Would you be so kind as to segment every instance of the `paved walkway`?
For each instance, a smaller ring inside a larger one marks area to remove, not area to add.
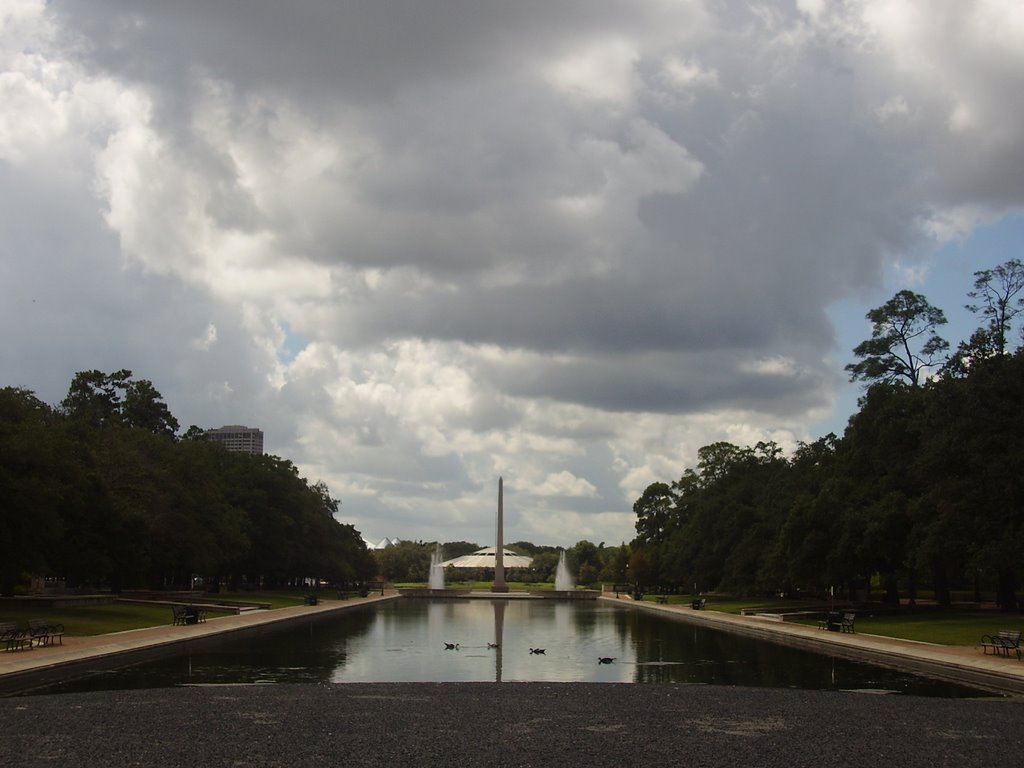
[[[687,605],[643,602],[635,604],[645,610],[655,611],[690,622],[735,632],[762,639],[891,666],[973,684],[986,686],[1017,695],[1024,695],[1024,661],[984,653],[979,643],[978,647],[948,646],[890,638],[871,634],[831,632],[800,624],[789,623],[766,617],[734,615],[710,610],[694,610]],[[620,602],[624,599],[602,598]],[[994,626],[993,631],[1003,628]]]
[[[695,611],[685,604],[634,603],[638,609],[656,612],[685,621],[735,632],[762,639],[892,666],[977,685],[981,685],[1024,696],[1024,661],[984,654],[981,648],[943,646],[895,639],[861,633],[851,634],[823,631],[812,627],[752,616],[740,616],[709,610]],[[11,680],[45,672],[58,673],[62,666],[115,655],[162,649],[202,638],[330,614],[397,597],[395,592],[381,597],[354,598],[344,601],[326,601],[317,606],[301,606],[213,618],[202,624],[179,626],[168,625],[93,637],[67,637],[64,644],[0,654],[0,691],[10,687]],[[621,604],[629,599],[602,598]]]
[[[1024,705],[1000,699],[971,700],[702,685],[530,683],[350,684],[336,685],[213,686],[84,693],[0,699],[0,768],[142,766],[146,768],[322,767],[379,768],[558,768],[562,767],[619,768],[623,766],[765,768],[887,768],[988,768],[1018,764],[1024,747]]]
[[[722,686],[546,683],[354,683],[342,685],[207,686],[0,698],[0,768],[62,765],[91,766],[324,766],[458,766],[462,768],[581,765],[591,768],[619,768],[624,765],[749,766],[876,768],[893,764],[908,768],[982,768],[1016,762],[1024,752],[1024,698],[951,699]],[[1024,679],[1024,662],[984,656],[980,649],[942,647],[863,635],[842,635],[764,619],[646,603],[635,607],[754,636],[846,654],[860,654],[906,667],[921,663],[945,669],[952,677],[981,674],[1015,685]],[[130,653],[282,621],[310,619],[383,599],[378,597],[218,618],[201,625],[152,628],[93,638],[68,638],[66,645],[0,655],[0,680],[21,673],[59,672],[63,665],[111,654]]]
[[[62,644],[0,653],[0,693],[21,686],[14,680],[58,674],[62,667],[113,656],[163,650],[171,646],[234,632],[250,630],[298,620],[311,619],[348,610],[352,610],[364,605],[397,598],[397,592],[382,596],[354,597],[343,601],[327,600],[316,606],[299,606],[269,610],[248,611],[237,615],[219,616],[195,625],[165,625],[96,636],[79,636],[65,637]]]

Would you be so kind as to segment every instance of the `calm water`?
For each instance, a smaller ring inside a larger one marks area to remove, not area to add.
[[[101,672],[48,689],[44,692],[192,685],[334,682],[554,681],[561,682],[679,683],[873,691],[949,697],[986,695],[982,691],[884,668],[796,650],[667,619],[650,612],[622,608],[600,601],[508,600],[439,600],[406,599],[339,614],[338,618],[249,638],[229,637],[215,645],[125,669]],[[530,648],[544,648],[545,654],[530,654]],[[599,657],[615,658],[612,663],[599,663]],[[446,649],[446,643],[458,644],[458,649]]]

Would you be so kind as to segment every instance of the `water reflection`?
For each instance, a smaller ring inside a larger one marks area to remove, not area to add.
[[[495,653],[495,675],[494,680],[497,682],[502,682],[503,647],[504,637],[504,618],[507,601],[503,600],[493,600],[494,626],[494,635],[495,639],[493,644]]]
[[[979,691],[883,668],[778,646],[598,601],[515,600],[497,598],[486,600],[441,600],[407,599],[339,614],[336,619],[252,637],[227,637],[204,649],[64,684],[56,690],[85,690],[176,685],[247,684],[294,682],[374,682],[527,681],[713,684],[820,689],[869,689],[937,696],[979,695]],[[544,655],[530,654],[529,648],[545,648]],[[601,657],[615,659],[610,663],[598,663]]]

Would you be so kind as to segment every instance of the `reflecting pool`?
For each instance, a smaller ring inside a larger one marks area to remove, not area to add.
[[[678,683],[863,691],[950,697],[989,695],[976,689],[877,666],[807,652],[702,627],[602,601],[467,599],[401,599],[337,614],[337,618],[296,626],[257,636],[228,637],[192,650],[128,668],[102,671],[37,692],[199,685],[310,682],[443,682],[448,681]]]

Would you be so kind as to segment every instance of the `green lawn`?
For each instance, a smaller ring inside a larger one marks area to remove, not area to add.
[[[959,611],[921,610],[915,613],[871,615],[868,611],[858,611],[856,626],[858,632],[946,645],[977,646],[983,634],[993,634],[1002,629],[1024,629],[1024,616],[983,611],[977,612]],[[22,625],[29,619],[39,618],[63,623],[67,636],[91,636],[172,623],[170,607],[122,603],[54,609],[22,610],[0,609],[0,622],[12,621]],[[303,605],[304,595],[291,592],[259,592],[255,593],[222,593],[210,598],[270,604],[274,608]],[[709,596],[707,609],[738,614],[745,608],[762,607],[794,607],[793,600],[771,599],[739,599]],[[489,589],[492,582],[468,582],[450,585],[454,588]],[[530,584],[509,582],[510,589],[534,589],[553,588],[552,584]],[[669,595],[668,603],[689,604],[691,597],[687,595]],[[336,594],[332,589],[319,592],[321,600],[334,600]],[[818,619],[810,619],[799,623],[816,626]],[[209,616],[223,615],[231,612],[208,611]],[[657,596],[649,594],[644,599],[653,602]],[[402,586],[423,587],[423,584],[410,583]]]
[[[303,605],[306,593],[286,592],[241,592],[237,593],[223,592],[207,596],[206,600],[210,602],[227,601],[267,604],[273,609]],[[336,590],[322,590],[318,594],[321,600],[335,599],[337,594]]]
[[[112,604],[61,608],[49,608],[34,610],[0,610],[0,621],[16,622],[22,627],[28,619],[43,619],[64,624],[66,636],[92,636],[173,623],[171,607],[118,603]],[[208,611],[208,616],[224,615],[220,612]]]
[[[774,608],[793,607],[796,603],[792,600],[786,600],[779,598],[764,598],[750,599],[723,597],[712,595],[707,595],[707,608],[721,612],[739,615],[744,609],[765,607],[769,609]],[[693,598],[689,595],[669,595],[669,603],[680,603],[689,604]],[[652,600],[656,599],[654,595],[645,595],[645,600]]]
[[[62,608],[36,608],[0,609],[0,622],[16,622],[22,627],[28,619],[43,619],[63,623],[67,636],[91,636],[162,625],[171,624],[172,614],[170,607],[129,603],[115,603]],[[204,604],[212,603],[220,600],[267,604],[273,609],[303,605],[305,593],[283,592],[246,592],[242,593],[222,593],[206,596],[197,596],[193,602]],[[234,611],[207,609],[207,617],[233,615]],[[335,599],[336,591],[325,591],[320,593],[321,599]]]
[[[44,619],[64,624],[66,636],[90,636],[171,624],[171,607],[126,603],[60,608],[36,608],[0,609],[0,622],[14,622],[22,626],[30,619]],[[195,597],[194,602],[207,604],[219,601],[233,601],[265,604],[274,609],[303,605],[306,592],[242,592],[238,593],[223,593]],[[322,590],[319,594],[320,600],[335,600],[338,593],[334,590]],[[206,616],[233,615],[231,610],[219,611],[208,608]]]
[[[949,611],[937,609],[924,609],[914,613],[872,615],[870,611],[857,611],[856,628],[858,632],[935,644],[972,647],[978,645],[983,634],[994,634],[1003,629],[1024,629],[1024,616],[1017,614],[1002,614],[992,611]],[[746,599],[712,596],[708,596],[707,609],[738,615],[747,608],[792,608],[800,604],[793,601],[776,598]],[[687,595],[670,595],[667,602],[689,604],[691,597]],[[818,619],[812,618],[794,622],[817,627]],[[808,610],[819,609],[820,603],[809,604]],[[654,601],[655,595],[645,595],[645,600]]]
[[[875,616],[865,613],[858,613],[855,626],[858,632],[943,645],[964,646],[978,646],[982,634],[994,634],[1003,629],[1024,630],[1024,617],[1018,614],[1002,614],[993,612],[924,611],[912,614],[886,614]],[[817,622],[801,622],[813,624]]]

